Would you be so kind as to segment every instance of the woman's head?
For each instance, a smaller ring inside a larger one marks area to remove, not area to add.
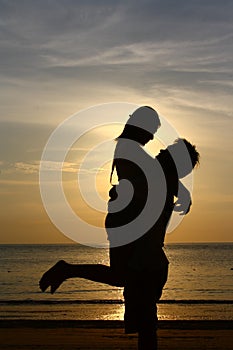
[[[121,135],[117,138],[126,138],[131,139],[144,145],[149,141],[153,139],[155,133],[160,126],[160,122],[159,117],[156,111],[152,108],[148,106],[143,106],[134,111],[128,120]]]

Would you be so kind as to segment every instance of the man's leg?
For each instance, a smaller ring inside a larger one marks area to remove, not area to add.
[[[164,285],[167,279],[167,266],[164,266],[164,269],[152,271],[147,271],[145,270],[141,272],[129,271],[128,274],[124,290],[125,306],[125,329],[126,333],[138,333],[138,350],[153,350],[157,349],[157,309],[156,302],[160,299]]]
[[[126,285],[124,289],[125,307],[125,313],[124,317],[125,327],[125,332],[128,334],[134,333],[138,333],[138,350],[157,350],[157,336],[156,332],[157,328],[157,310],[155,301],[155,297],[152,293],[152,290],[148,289],[152,287],[148,283],[148,277],[146,277],[147,273],[139,273],[131,272],[126,281]]]
[[[138,333],[138,350],[157,350],[157,345],[158,347],[157,340],[157,333],[156,329],[141,329]]]
[[[157,344],[157,326],[158,322],[157,313],[157,307],[156,302],[161,298],[163,288],[167,280],[168,270],[168,265],[165,265],[162,269],[158,271],[154,271],[148,279],[144,283],[144,293],[143,297],[144,303],[142,301],[142,322],[138,334],[138,350],[144,350],[142,349],[152,350],[156,350],[158,345]]]

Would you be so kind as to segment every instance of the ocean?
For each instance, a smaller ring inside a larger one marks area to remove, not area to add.
[[[108,250],[87,247],[76,244],[62,245],[0,245],[1,278],[0,283],[0,319],[30,319],[51,320],[56,319],[63,320],[122,320],[124,316],[123,289],[77,278],[68,280],[52,295],[48,292],[42,293],[39,288],[38,282],[43,273],[61,258],[71,263],[99,263],[108,264]],[[158,306],[158,315],[160,320],[232,320],[233,314],[233,243],[201,243],[199,244],[167,244],[164,249],[170,261],[169,270],[169,277],[160,302]]]

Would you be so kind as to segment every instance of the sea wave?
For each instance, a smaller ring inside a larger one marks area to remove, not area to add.
[[[118,299],[101,299],[79,300],[33,300],[25,299],[23,300],[0,300],[0,305],[55,305],[60,304],[58,305],[67,304],[71,305],[82,304],[124,304],[124,300]],[[195,304],[221,304],[219,305],[226,304],[233,304],[233,300],[225,300],[209,299],[211,300],[203,299],[191,299],[187,300],[184,299],[180,300],[162,300],[158,301],[158,304],[186,304],[190,305]]]

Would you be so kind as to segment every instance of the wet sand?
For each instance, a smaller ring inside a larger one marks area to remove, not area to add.
[[[76,350],[93,349],[97,350],[112,349],[118,350],[137,349],[137,335],[124,335],[124,326],[122,321],[70,321],[54,320],[50,321],[32,320],[0,320],[0,341],[2,350],[33,350],[37,349],[50,350]],[[232,350],[233,328],[233,321],[160,321],[158,332],[158,349],[175,350],[190,350],[195,349],[202,350],[206,349],[215,350]]]

